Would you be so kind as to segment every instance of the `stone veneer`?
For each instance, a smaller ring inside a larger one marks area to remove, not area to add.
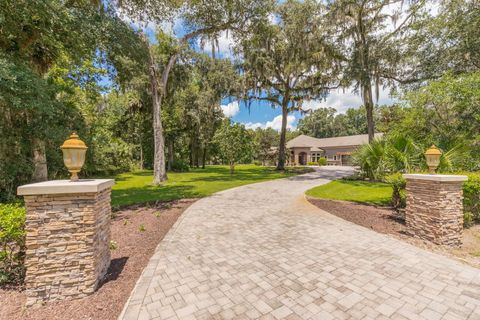
[[[404,174],[407,182],[406,188],[407,194],[407,203],[405,219],[408,233],[413,236],[422,239],[427,240],[439,245],[458,246],[462,245],[463,215],[463,190],[462,186],[463,182],[467,180],[467,176],[439,175],[415,174]]]
[[[26,220],[26,258],[25,256],[27,307],[49,301],[80,298],[93,293],[106,273],[110,263],[110,252],[109,248],[111,211],[110,198],[113,180],[82,180],[74,182],[60,180],[46,182],[19,187],[18,194],[24,196],[27,211]]]

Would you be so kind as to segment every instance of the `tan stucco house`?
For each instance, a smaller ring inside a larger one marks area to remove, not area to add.
[[[367,133],[362,135],[357,135],[326,138],[316,138],[305,135],[301,135],[287,142],[287,148],[290,154],[290,158],[294,163],[296,165],[305,165],[309,162],[317,162],[322,157],[326,157],[328,165],[351,165],[351,154],[355,149],[364,144],[368,143],[368,137]],[[374,138],[379,138],[384,134],[380,133],[376,133]]]

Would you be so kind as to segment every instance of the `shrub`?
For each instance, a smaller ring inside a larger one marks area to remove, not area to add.
[[[25,209],[19,205],[13,204],[0,205],[0,285],[4,284],[21,282],[23,280],[25,272],[24,264],[25,246],[25,231],[24,227],[25,223]]]
[[[463,224],[464,228],[468,228],[472,226],[474,223],[474,218],[472,213],[470,212],[465,211],[463,217]]]
[[[327,159],[324,157],[320,158],[318,161],[318,165],[323,166],[327,165]]]
[[[310,166],[315,166],[319,164],[316,162],[308,162],[307,164]]]
[[[188,163],[185,162],[180,160],[177,160],[172,163],[171,170],[174,172],[185,172],[189,171],[189,167]]]
[[[385,182],[389,183],[392,187],[393,191],[392,192],[392,198],[391,202],[393,207],[398,208],[405,208],[406,206],[406,194],[405,190],[406,186],[406,181],[402,175],[401,173],[396,173],[385,177]]]
[[[470,213],[472,217],[472,223],[475,222],[480,223],[480,173],[466,173],[468,179],[463,185],[463,190],[464,198],[463,202],[464,206],[464,212]]]
[[[253,163],[253,164],[257,166],[261,166],[262,164],[262,162],[258,160],[254,160]]]

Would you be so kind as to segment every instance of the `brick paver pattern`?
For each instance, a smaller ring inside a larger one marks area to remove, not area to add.
[[[304,192],[313,186],[325,183],[344,174],[339,168],[328,168],[302,176],[249,185],[224,191],[198,201],[187,210],[160,244],[138,282],[119,319],[146,319],[315,319],[324,320],[335,319],[480,319],[480,270],[462,264],[449,258],[426,251],[335,217],[309,204],[304,197]]]

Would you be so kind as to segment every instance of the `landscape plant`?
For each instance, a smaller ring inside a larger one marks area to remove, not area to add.
[[[234,174],[235,165],[242,162],[247,163],[251,162],[253,154],[253,138],[251,133],[245,129],[244,125],[237,123],[233,123],[228,119],[224,120],[224,121],[214,137],[215,142],[219,149],[221,157],[224,163],[228,164],[230,169],[230,174]]]
[[[22,282],[25,272],[24,262],[25,248],[25,210],[21,205],[15,204],[0,204],[0,285],[15,283]]]

